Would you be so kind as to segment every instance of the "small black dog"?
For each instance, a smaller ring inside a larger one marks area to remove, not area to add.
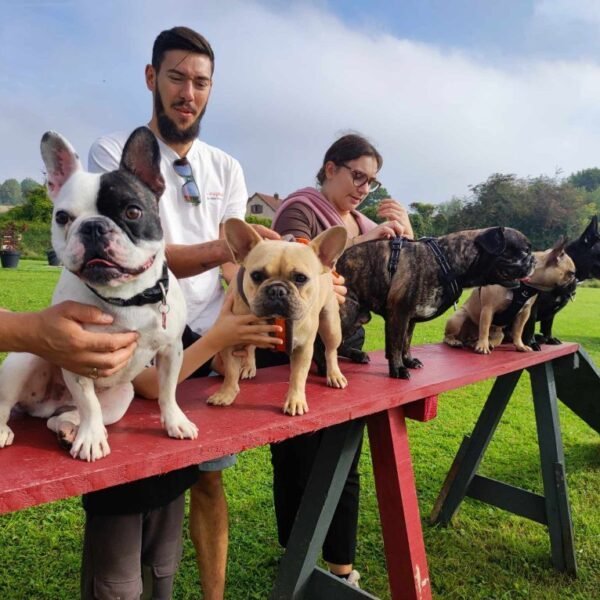
[[[574,299],[576,288],[576,283],[563,287],[558,287],[549,292],[540,292],[524,331],[524,340],[535,350],[540,350],[540,344],[556,345],[561,343],[559,339],[552,335],[553,320],[556,314],[565,307],[570,300]],[[585,230],[579,238],[566,246],[566,252],[572,259],[576,267],[576,275],[577,283],[592,278],[600,278],[600,234],[598,230],[598,217],[594,216]],[[534,335],[536,322],[540,322],[541,335]]]
[[[410,355],[410,346],[414,327],[417,322],[430,320],[441,314],[459,298],[463,288],[489,284],[499,284],[509,287],[518,286],[518,280],[532,272],[533,262],[530,243],[522,233],[512,228],[495,227],[486,229],[462,231],[435,238],[425,238],[415,241],[401,239],[369,241],[347,249],[337,262],[336,269],[345,278],[348,291],[345,302],[340,308],[343,335],[346,340],[362,325],[369,321],[371,311],[385,318],[385,347],[391,377],[409,379],[409,369],[422,367],[422,363]],[[319,366],[318,354],[315,358]]]

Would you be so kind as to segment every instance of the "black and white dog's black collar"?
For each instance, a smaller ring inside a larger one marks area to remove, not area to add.
[[[167,263],[164,261],[161,278],[151,287],[146,289],[132,297],[127,299],[112,297],[106,297],[97,292],[94,288],[86,284],[88,288],[102,300],[110,304],[122,307],[133,306],[140,306],[148,304],[165,303],[167,294],[169,287],[169,280]]]

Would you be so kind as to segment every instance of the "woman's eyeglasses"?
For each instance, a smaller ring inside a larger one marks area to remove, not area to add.
[[[373,178],[369,178],[368,175],[360,171],[355,170],[345,164],[339,165],[349,170],[354,184],[357,188],[362,186],[366,183],[368,183],[368,188],[370,193],[374,192],[381,187],[381,183],[377,179]]]
[[[191,166],[186,157],[177,159],[173,162],[173,167],[176,173],[185,180],[182,186],[182,190],[185,201],[198,206],[201,202],[199,189],[194,179]]]

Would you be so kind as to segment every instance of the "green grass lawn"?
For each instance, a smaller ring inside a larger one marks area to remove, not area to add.
[[[441,395],[437,419],[427,423],[408,422],[431,579],[435,598],[506,599],[529,598],[551,600],[599,598],[600,582],[600,440],[598,435],[561,404],[560,414],[579,572],[577,580],[555,572],[551,565],[548,533],[543,526],[472,500],[465,500],[449,528],[431,527],[426,520],[462,438],[471,431],[492,384],[485,382]],[[77,597],[83,517],[79,499],[70,499],[0,517],[0,599],[71,599]],[[271,491],[272,474],[268,447],[240,454],[238,465],[225,474],[230,509],[231,531],[227,598],[232,600],[267,599],[280,553],[277,543]],[[481,473],[542,494],[535,424],[528,379],[523,375],[482,464]],[[382,598],[389,598],[376,499],[367,442],[361,460],[362,488],[356,567],[361,571],[363,588]],[[18,270],[0,269],[0,306],[23,310],[35,310],[48,304],[59,270],[39,262],[22,260]],[[600,365],[600,288],[579,288],[576,300],[555,319],[555,334],[563,339],[580,342],[596,362]],[[183,560],[177,578],[174,599],[187,599],[200,597],[192,544],[186,534]],[[445,321],[444,317],[416,327],[415,344],[440,342]],[[367,341],[369,350],[383,348],[382,321],[376,317],[368,327]]]

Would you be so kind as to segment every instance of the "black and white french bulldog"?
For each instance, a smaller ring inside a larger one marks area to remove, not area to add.
[[[41,154],[46,167],[49,193],[53,201],[52,244],[64,267],[53,296],[53,303],[71,300],[94,305],[115,318],[110,326],[90,326],[89,330],[140,332],[134,355],[122,370],[106,378],[94,378],[94,369],[88,378],[62,370],[31,354],[17,353],[8,356],[0,369],[0,448],[12,444],[14,435],[7,423],[13,406],[32,415],[48,419],[48,425],[70,449],[72,457],[93,461],[110,454],[105,426],[119,420],[125,413],[134,395],[132,381],[155,357],[158,371],[161,421],[170,437],[196,439],[198,429],[184,414],[176,403],[175,390],[183,356],[181,338],[186,316],[184,299],[176,279],[168,271],[165,259],[165,248],[158,210],[158,200],[164,189],[164,181],[160,173],[160,151],[154,135],[144,126],[133,132],[126,143],[119,170],[99,175],[84,172],[77,155],[69,142],[55,132],[45,132],[41,142]]]
[[[345,303],[340,306],[340,313],[344,340],[369,320],[371,311],[385,318],[385,345],[390,377],[410,379],[410,369],[423,367],[421,361],[411,356],[410,347],[415,324],[437,317],[458,300],[463,288],[492,284],[515,287],[519,280],[532,273],[534,261],[529,241],[522,233],[512,228],[493,227],[485,229],[461,231],[436,238],[425,238],[418,240],[376,240],[358,244],[347,249],[337,261],[336,269],[344,278],[348,290]],[[365,362],[356,357],[355,362]]]

